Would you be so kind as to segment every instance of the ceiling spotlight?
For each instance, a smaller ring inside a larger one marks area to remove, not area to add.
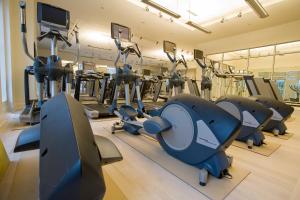
[[[223,17],[220,22],[220,23],[224,23],[225,22],[225,18]]]
[[[173,18],[170,18],[170,22],[172,23],[174,21]]]
[[[175,18],[179,18],[182,17],[178,14],[162,6],[151,0],[140,0],[144,3],[158,10],[171,16]]]
[[[147,6],[146,5],[145,9],[148,13],[149,11],[149,7]]]
[[[159,17],[162,18],[163,16],[161,12],[159,12]]]
[[[212,33],[212,32],[204,27],[201,26],[191,21],[186,22],[187,25],[189,25],[194,28],[208,34]]]
[[[246,2],[253,10],[260,18],[265,18],[269,16],[269,14],[267,12],[258,0],[245,0]]]

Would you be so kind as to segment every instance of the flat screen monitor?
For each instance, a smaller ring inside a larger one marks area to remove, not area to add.
[[[131,32],[130,28],[127,27],[116,23],[111,23],[111,38],[114,39],[118,39],[130,42],[131,40]]]
[[[163,44],[163,51],[166,53],[170,53],[175,54],[176,50],[176,44],[172,42],[168,41],[164,41]]]
[[[196,49],[194,49],[194,58],[195,60],[199,59],[203,59],[203,51]]]
[[[42,26],[51,27],[52,29],[67,30],[69,29],[70,21],[70,15],[69,11],[47,4],[38,2],[37,5],[37,20]]]
[[[145,69],[143,69],[143,75],[148,76],[152,75],[151,74],[151,70]]]
[[[82,64],[83,70],[86,71],[96,71],[96,64],[92,62],[88,62],[84,61]]]

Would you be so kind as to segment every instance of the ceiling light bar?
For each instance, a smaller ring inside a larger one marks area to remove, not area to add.
[[[158,10],[171,16],[178,19],[179,18],[182,16],[162,6],[151,0],[140,0],[144,3],[154,8],[158,9]]]
[[[258,0],[245,0],[246,2],[253,10],[260,18],[265,18],[269,16],[269,14],[267,12]]]
[[[191,21],[189,21],[185,23],[190,26],[203,32],[208,34],[213,33],[211,31],[195,23]]]

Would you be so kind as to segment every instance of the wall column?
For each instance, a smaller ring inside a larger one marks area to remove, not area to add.
[[[6,65],[7,100],[9,105],[15,110],[20,109],[24,106],[24,70],[26,66],[32,65],[32,61],[27,57],[23,51],[20,28],[20,15],[19,0],[2,0],[3,4],[4,12],[4,39],[5,43],[4,45]],[[36,36],[36,0],[26,0],[27,26],[27,30],[28,34],[27,38],[29,50],[33,55],[33,44],[35,40]]]

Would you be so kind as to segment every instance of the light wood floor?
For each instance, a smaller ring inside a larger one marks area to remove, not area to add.
[[[225,199],[232,200],[248,199],[251,200],[259,199],[263,200],[300,199],[300,130],[300,110],[296,110],[291,121],[287,123],[289,131],[294,133],[293,137],[288,140],[284,140],[272,137],[267,137],[267,141],[273,141],[281,144],[281,147],[269,157],[264,156],[245,150],[235,147],[231,147],[226,151],[234,157],[234,162],[240,166],[251,171],[251,174],[228,195]],[[123,161],[103,167],[105,171],[122,192],[126,198],[139,200],[144,199],[162,199],[166,200],[171,199],[207,199],[207,198],[158,165],[135,150],[106,131],[101,132],[95,132],[95,134],[103,135],[108,137],[117,145],[124,157]],[[4,130],[6,130],[17,125],[7,119],[14,116],[0,115],[0,124],[2,122],[2,126],[0,126],[0,137]],[[101,125],[108,130],[110,121],[106,121],[93,122]],[[7,120],[5,124],[2,121]]]

